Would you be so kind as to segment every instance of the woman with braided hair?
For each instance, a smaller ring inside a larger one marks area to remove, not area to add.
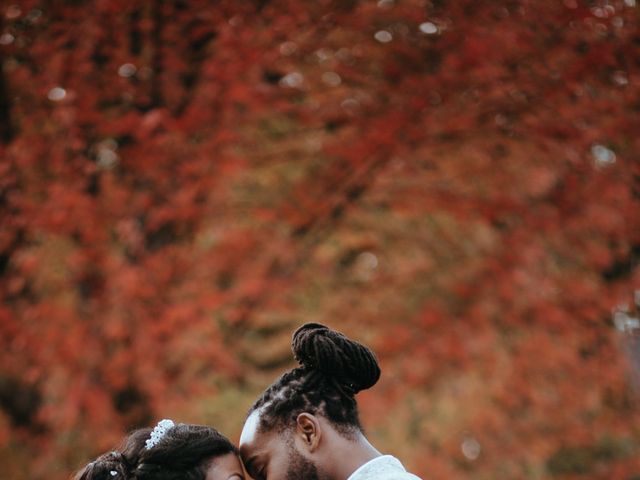
[[[148,428],[137,430],[128,436],[122,448],[102,455],[87,465],[75,475],[76,480],[245,480],[237,449],[227,438],[211,427],[187,424],[175,424],[170,420],[161,420],[154,429]]]
[[[243,428],[240,440],[240,453],[247,471],[254,480],[384,480],[420,480],[408,472],[397,459],[389,455],[382,455],[365,437],[359,420],[355,395],[360,391],[372,387],[379,379],[380,371],[375,355],[365,346],[323,325],[311,323],[299,328],[293,335],[292,350],[300,366],[285,373],[268,388],[251,408]]]

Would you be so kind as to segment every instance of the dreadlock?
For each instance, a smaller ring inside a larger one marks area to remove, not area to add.
[[[260,429],[266,431],[275,428],[284,428],[295,422],[298,415],[303,412],[322,415],[333,423],[340,432],[346,435],[362,429],[359,419],[355,397],[358,392],[374,385],[380,377],[380,370],[375,355],[369,348],[323,325],[315,323],[307,323],[294,332],[292,340],[292,351],[300,366],[285,373],[268,388],[250,409],[249,414],[256,410],[260,409]]]

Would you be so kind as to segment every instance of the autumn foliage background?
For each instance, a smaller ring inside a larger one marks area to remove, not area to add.
[[[62,480],[97,454],[113,447],[128,430],[164,418],[215,425],[236,440],[250,402],[279,374],[293,365],[289,345],[291,331],[306,320],[328,324],[374,347],[384,372],[377,387],[359,396],[363,420],[372,442],[427,479],[640,479],[639,351],[636,302],[640,303],[640,100],[638,8],[634,1],[418,0],[90,1],[26,0],[0,6],[0,79],[0,478]]]

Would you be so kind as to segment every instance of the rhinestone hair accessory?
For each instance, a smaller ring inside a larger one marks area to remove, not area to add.
[[[173,421],[169,419],[160,420],[151,433],[150,438],[146,440],[145,444],[147,450],[151,449],[160,442],[170,428],[174,427],[175,425]]]

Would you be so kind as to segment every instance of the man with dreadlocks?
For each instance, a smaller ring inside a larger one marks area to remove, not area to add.
[[[397,459],[389,455],[383,455],[370,444],[364,434],[359,420],[355,395],[360,391],[372,387],[381,376],[375,355],[366,347],[323,325],[310,323],[299,328],[293,335],[292,350],[300,366],[285,373],[265,391],[250,409],[240,439],[240,452],[248,473],[256,480],[421,480],[408,472]]]

